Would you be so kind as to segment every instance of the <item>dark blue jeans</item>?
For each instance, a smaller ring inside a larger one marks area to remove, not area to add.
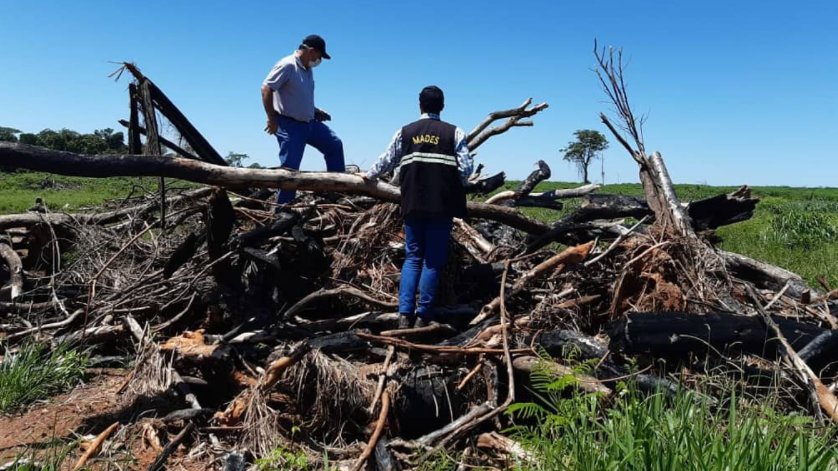
[[[446,262],[452,222],[452,217],[429,217],[407,216],[404,224],[406,257],[401,273],[399,297],[399,305],[400,313],[407,315],[415,315],[430,320],[433,316],[433,306],[439,282],[440,273]],[[418,308],[416,301],[416,295],[417,287],[419,292]]]
[[[278,129],[276,136],[279,146],[279,157],[282,167],[291,169],[299,170],[306,144],[313,146],[323,154],[326,162],[327,171],[334,172],[345,172],[344,155],[342,142],[332,130],[322,122],[315,120],[306,123],[283,116],[278,116]],[[292,190],[280,190],[277,196],[277,204],[289,203],[295,198],[296,192]]]

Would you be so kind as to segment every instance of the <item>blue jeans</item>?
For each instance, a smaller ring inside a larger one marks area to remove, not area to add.
[[[344,155],[342,142],[332,130],[322,122],[315,120],[306,123],[283,116],[278,116],[278,129],[276,135],[279,146],[279,157],[282,167],[291,169],[299,170],[306,144],[311,145],[323,153],[328,171],[335,172],[345,172]],[[296,192],[292,190],[280,190],[277,196],[277,204],[289,203],[295,198]]]
[[[447,260],[449,238],[452,227],[452,217],[431,217],[407,216],[404,223],[406,257],[401,273],[399,297],[399,308],[401,315],[416,315],[425,319],[430,320],[433,316],[432,310],[439,282],[440,273]],[[418,308],[416,304],[416,295],[417,287],[419,292]]]

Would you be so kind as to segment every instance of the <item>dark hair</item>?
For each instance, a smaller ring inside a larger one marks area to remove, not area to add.
[[[442,110],[444,106],[444,97],[443,92],[438,86],[428,86],[423,88],[419,96],[420,110],[424,113],[434,113],[439,114]]]

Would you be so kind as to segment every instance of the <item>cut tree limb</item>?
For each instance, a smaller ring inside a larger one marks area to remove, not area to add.
[[[254,169],[226,167],[188,159],[133,155],[84,155],[15,143],[0,142],[0,158],[6,167],[21,168],[65,175],[95,177],[130,176],[162,176],[225,187],[279,188],[289,190],[300,190],[365,194],[386,201],[397,203],[401,200],[398,188],[383,182],[366,180],[360,176],[346,173],[314,172],[301,172],[284,169]],[[494,220],[532,234],[539,234],[548,230],[548,226],[513,209],[483,203],[467,202],[468,216]]]
[[[14,301],[17,298],[22,294],[24,282],[23,271],[23,266],[20,258],[16,252],[10,246],[5,243],[0,242],[0,259],[4,260],[10,275],[9,285],[10,300]]]
[[[557,189],[539,193],[530,193],[528,197],[536,199],[544,199],[551,200],[571,198],[584,196],[593,192],[602,186],[598,184],[588,184],[580,187],[567,189]],[[499,204],[504,201],[515,198],[516,191],[511,190],[505,190],[494,195],[485,201],[488,204]]]
[[[569,247],[562,252],[546,260],[518,278],[506,296],[513,296],[523,290],[531,281],[547,272],[552,272],[560,270],[566,266],[576,264],[582,262],[587,256],[594,245],[593,241],[573,247]],[[469,325],[475,325],[498,312],[501,306],[502,298],[498,296],[482,308],[480,314],[470,321]]]
[[[209,143],[165,94],[133,64],[125,62],[122,67],[130,72],[141,86],[146,85],[154,107],[176,128],[178,132],[201,159],[207,162],[223,166],[227,164],[220,155]]]
[[[601,383],[597,378],[587,375],[580,374],[576,372],[571,368],[556,362],[545,361],[535,356],[528,355],[516,357],[513,361],[513,365],[516,370],[525,372],[531,374],[539,368],[543,368],[556,376],[570,376],[574,378],[576,386],[584,392],[599,394],[606,396],[611,396],[613,391]]]

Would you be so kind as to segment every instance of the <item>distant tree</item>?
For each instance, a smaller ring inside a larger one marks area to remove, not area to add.
[[[97,130],[90,134],[84,134],[65,128],[58,131],[50,129],[45,129],[36,134],[30,133],[23,133],[15,128],[0,127],[0,141],[9,141],[44,147],[55,150],[62,150],[85,154],[126,153],[127,148],[124,142],[124,134],[109,128]]]
[[[114,130],[110,128],[104,128],[106,129],[94,130],[93,134],[104,142],[108,151],[112,151],[115,153],[123,153],[127,151],[127,147],[124,141],[124,136],[123,132],[114,132]]]
[[[257,162],[251,163],[253,164],[248,165],[248,168],[255,169],[261,169],[265,168]]]
[[[224,159],[230,167],[243,167],[243,161],[250,158],[247,154],[237,153],[230,151]]]
[[[582,129],[575,132],[576,141],[570,142],[566,148],[559,150],[564,153],[564,160],[574,163],[577,167],[579,174],[583,177],[584,183],[590,183],[588,176],[589,167],[592,161],[597,158],[599,153],[608,147],[608,143],[604,135],[595,130]]]
[[[36,145],[40,145],[39,140],[37,135],[32,133],[21,133],[19,136],[19,142],[23,144]]]
[[[13,128],[5,127],[0,126],[0,141],[14,142],[18,142],[18,138],[17,136],[21,131]]]

